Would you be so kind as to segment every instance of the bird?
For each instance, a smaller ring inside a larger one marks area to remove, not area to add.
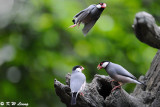
[[[71,76],[70,81],[70,87],[72,95],[71,100],[71,105],[76,105],[76,99],[79,92],[81,96],[82,94],[83,96],[85,95],[81,92],[84,90],[86,83],[86,78],[84,74],[82,72],[84,69],[84,67],[78,65],[73,67]]]
[[[115,80],[112,80],[112,81],[116,80],[115,81],[119,82],[119,85],[114,87],[112,90],[112,93],[115,89],[120,88],[121,88],[122,85],[126,83],[130,83],[143,84],[144,86],[146,85],[142,82],[138,81],[136,77],[134,76],[124,68],[120,65],[118,64],[113,63],[109,61],[102,61],[99,65],[98,63],[97,69],[99,70],[103,68],[104,68],[111,78]]]
[[[72,28],[76,26],[77,24],[79,27],[82,22],[84,25],[84,29],[83,27],[82,31],[85,37],[87,34],[94,25],[99,18],[101,14],[106,7],[106,4],[104,3],[98,3],[100,4],[95,5],[97,4],[93,4],[91,5],[87,8],[83,10],[78,13],[72,18],[75,18],[71,21],[75,24],[73,25],[72,25],[68,28]]]

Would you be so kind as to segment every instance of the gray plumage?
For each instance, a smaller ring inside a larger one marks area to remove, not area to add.
[[[83,91],[84,87],[85,87],[86,79],[85,75],[81,72],[82,71],[76,70],[76,68],[78,68],[82,66],[77,67],[79,66],[75,66],[75,67],[75,71],[74,69],[74,67],[71,75],[70,84],[71,92],[72,94],[71,105],[75,105],[76,104],[76,100],[77,96],[80,91]]]
[[[110,77],[119,82],[126,83],[130,83],[143,84],[142,82],[138,81],[136,77],[134,76],[120,65],[110,62],[106,62],[108,63],[105,68],[106,72],[108,73]],[[104,61],[102,65],[105,63]]]
[[[81,11],[72,18],[76,18],[72,20],[74,23],[75,24],[81,25],[79,24],[83,23],[84,24],[84,28],[82,30],[84,35],[86,35],[94,25],[99,18],[105,7],[104,8],[100,7],[102,8],[97,8],[97,5],[93,4],[94,5],[91,5],[87,8]],[[101,5],[105,5],[106,7],[106,4],[104,3],[98,3]]]

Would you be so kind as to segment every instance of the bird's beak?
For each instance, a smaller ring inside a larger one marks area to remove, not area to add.
[[[103,5],[102,4],[101,8],[106,8],[106,4],[104,2]]]
[[[98,70],[102,69],[102,66],[100,66],[100,63],[97,67]]]
[[[84,67],[81,67],[82,72],[84,69]]]

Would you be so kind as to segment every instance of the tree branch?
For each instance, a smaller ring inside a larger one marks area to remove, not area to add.
[[[143,105],[142,100],[139,98],[137,98],[128,94],[125,90],[121,89],[118,89],[111,93],[112,88],[119,84],[116,82],[109,82],[112,80],[111,78],[107,76],[95,74],[94,78],[91,83],[86,84],[86,86],[84,92],[84,96],[82,96],[78,95],[77,99],[77,103],[75,107],[109,107],[107,106],[116,107],[127,107],[131,106],[135,107],[139,107],[139,105],[142,105],[141,107],[143,107]],[[69,73],[66,77],[66,80],[68,85],[64,85],[58,81],[56,79],[54,83],[54,84],[57,95],[60,97],[61,101],[67,105],[67,107],[71,107],[70,103],[71,97],[71,95],[68,82],[70,78],[70,74]]]
[[[139,85],[138,87],[137,85],[133,93],[131,94],[134,96],[141,97],[143,99],[143,103],[147,105],[146,107],[159,107],[160,105],[160,50],[159,50],[153,60],[150,68],[146,74],[145,77],[141,77],[141,78],[147,85],[146,89],[143,91],[139,89]]]
[[[152,15],[148,14],[150,13],[142,12],[138,12],[140,13],[137,13],[135,17],[133,26],[136,36],[140,41],[145,43],[151,46],[152,47],[159,49],[160,49],[160,28],[156,25],[155,20]]]

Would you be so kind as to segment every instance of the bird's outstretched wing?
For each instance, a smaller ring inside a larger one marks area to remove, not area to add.
[[[75,20],[74,18],[76,24],[79,23],[80,24],[90,13],[96,6],[97,5],[90,5],[89,7],[83,10],[74,16]]]
[[[86,36],[86,35],[94,25],[95,24],[97,20],[94,20],[88,23],[85,23],[84,28],[82,30],[84,35]]]
[[[77,18],[80,14],[81,15],[83,16],[87,14],[95,7],[97,6],[94,4],[92,5],[91,5],[87,8],[83,10],[76,14],[73,18]],[[82,15],[82,14],[83,14],[84,15]]]

